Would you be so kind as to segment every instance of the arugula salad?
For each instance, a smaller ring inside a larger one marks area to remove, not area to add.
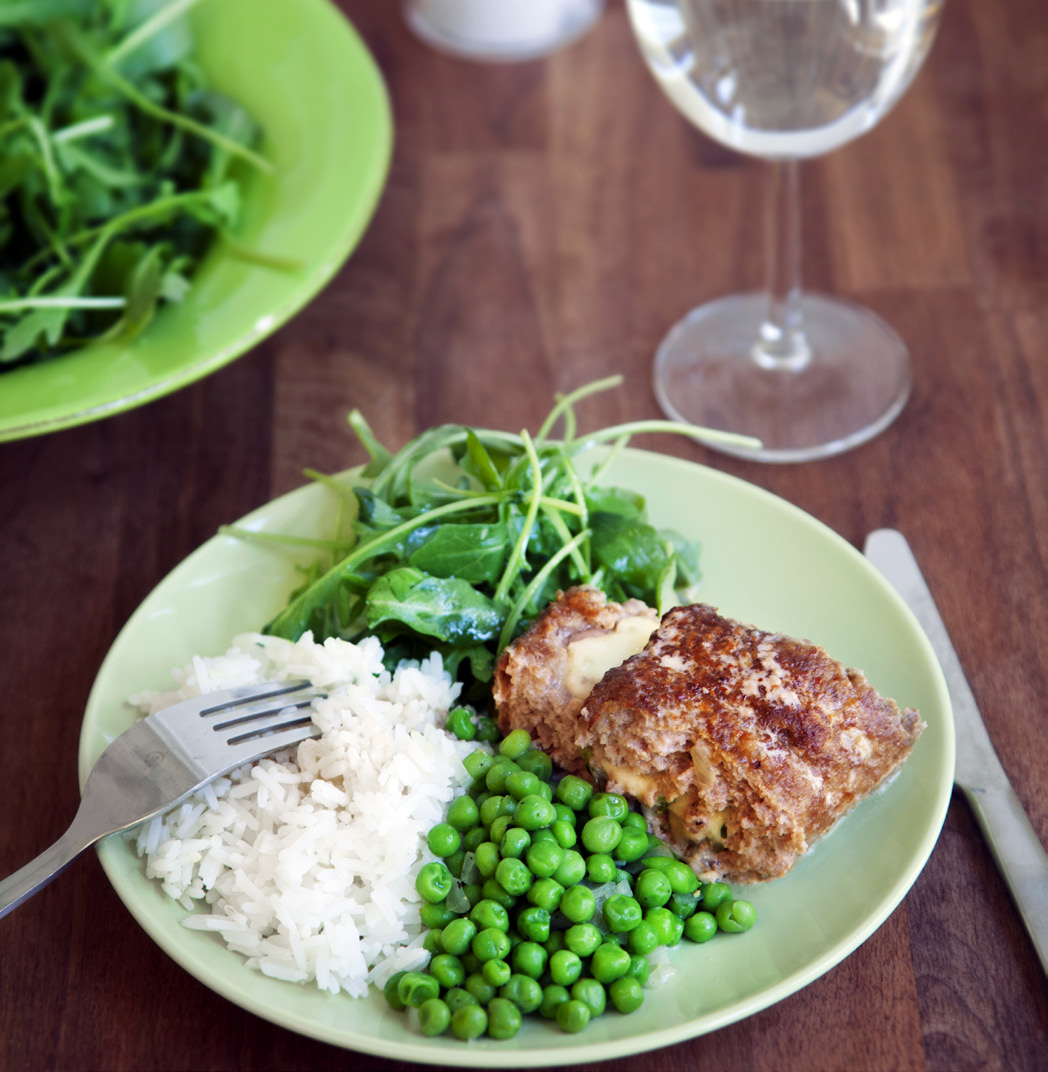
[[[644,497],[636,491],[601,485],[601,475],[613,456],[636,433],[669,431],[709,439],[719,434],[666,421],[640,421],[579,435],[575,407],[584,396],[619,385],[622,377],[610,377],[561,397],[534,435],[448,425],[426,431],[394,454],[378,442],[361,413],[354,411],[348,421],[372,459],[351,482],[315,472],[307,474],[327,485],[340,500],[341,520],[331,540],[315,542],[319,554],[286,607],[267,624],[265,632],[293,640],[310,630],[316,642],[332,636],[352,640],[371,633],[381,639],[391,664],[439,651],[447,669],[480,696],[491,680],[497,656],[561,590],[580,583],[598,586],[614,601],[637,597],[662,612],[675,603],[699,580],[698,546],[674,531],[656,529],[648,520]],[[296,543],[297,538],[252,533],[234,528],[224,530],[247,538]],[[612,445],[596,463],[591,447]]]
[[[193,59],[193,40],[185,15],[198,0],[9,0],[0,7],[0,370],[65,353],[94,341],[131,342],[146,328],[159,304],[180,301],[200,260],[219,233],[227,237],[237,221],[240,197],[236,166],[271,171],[271,166],[255,149],[260,131],[242,107],[211,88]]]

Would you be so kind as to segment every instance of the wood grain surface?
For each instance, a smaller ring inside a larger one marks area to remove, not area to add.
[[[161,578],[221,525],[303,482],[304,467],[336,471],[363,459],[344,421],[356,406],[392,446],[441,421],[514,429],[537,426],[556,392],[620,371],[626,386],[585,404],[586,426],[660,415],[650,386],[651,354],[666,328],[700,300],[761,284],[762,166],[705,140],[670,107],[641,63],[621,4],[614,2],[582,42],[545,60],[503,65],[468,63],[437,54],[405,29],[397,4],[347,0],[341,4],[379,62],[392,97],[397,138],[389,181],[364,241],[328,287],[283,329],[229,367],[168,397],[106,421],[0,447],[0,725],[5,773],[0,782],[0,874],[14,870],[60,835],[77,804],[76,761],[80,718],[97,669],[121,625]],[[1048,183],[1048,7],[1040,0],[949,0],[938,39],[923,71],[898,107],[869,135],[803,169],[807,283],[860,300],[892,322],[911,346],[917,383],[898,421],[872,442],[834,460],[770,467],[731,459],[667,435],[642,445],[714,466],[782,495],[856,544],[875,526],[901,527],[923,565],[1005,768],[1043,842],[1048,842]],[[955,796],[936,849],[903,904],[855,953],[805,989],[755,1016],[688,1043],[590,1067],[599,1072],[970,1069],[1030,1072],[1048,1067],[1048,990],[1011,901],[963,800]],[[0,923],[0,1069],[376,1069],[386,1072],[414,1067],[325,1046],[269,1024],[214,995],[163,954],[126,913],[92,854]]]

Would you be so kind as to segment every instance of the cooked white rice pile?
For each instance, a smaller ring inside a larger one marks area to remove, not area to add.
[[[147,692],[131,699],[146,714],[186,697],[265,680],[308,678],[330,694],[315,704],[314,718],[323,735],[215,782],[171,812],[144,825],[137,833],[137,849],[146,859],[147,875],[159,879],[165,892],[188,909],[202,909],[185,919],[186,927],[216,932],[253,967],[272,977],[317,985],[321,990],[363,996],[371,983],[381,986],[394,972],[426,963],[414,881],[419,868],[432,858],[424,839],[458,789],[469,783],[462,759],[472,746],[443,733],[444,718],[460,691],[435,654],[421,664],[403,664],[392,676],[383,668],[381,644],[373,638],[354,644],[330,638],[320,646],[308,634],[297,642],[247,633],[223,656],[196,659],[173,674],[180,687],[169,693]]]

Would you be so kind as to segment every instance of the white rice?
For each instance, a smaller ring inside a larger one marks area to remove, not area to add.
[[[382,667],[382,646],[374,637],[355,644],[333,639],[317,645],[309,634],[296,642],[246,633],[222,657],[199,657],[173,674],[178,686],[173,692],[144,692],[131,699],[146,714],[184,698],[243,684],[303,677],[330,691],[327,699],[315,702],[313,716],[323,735],[214,782],[169,813],[139,828],[136,844],[150,877],[158,879],[167,894],[194,913],[184,920],[188,928],[215,932],[252,967],[274,977],[362,997],[371,982],[381,987],[394,972],[426,964],[414,879],[421,866],[431,859],[424,836],[442,818],[447,802],[470,781],[461,760],[474,747],[443,732],[444,718],[460,692],[436,653],[421,663],[403,663],[392,676]]]

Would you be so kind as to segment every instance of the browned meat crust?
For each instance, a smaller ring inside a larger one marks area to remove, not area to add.
[[[591,768],[603,770],[611,790],[628,793],[652,809],[666,834],[703,878],[745,883],[779,876],[842,815],[899,767],[924,727],[917,714],[877,695],[860,671],[846,669],[814,644],[744,626],[720,616],[711,606],[698,605],[670,610],[644,651],[604,675],[582,709],[580,737],[592,749]]]
[[[558,595],[526,633],[503,652],[496,667],[493,688],[500,728],[504,734],[515,728],[523,728],[562,768],[582,774],[587,769],[583,755],[587,742],[580,738],[579,712],[596,678],[580,687],[578,671],[573,669],[569,648],[574,642],[611,634],[624,619],[646,618],[653,629],[657,623],[657,613],[641,601],[630,600],[623,604],[608,603],[603,593],[594,587],[578,586]],[[640,649],[650,629],[633,649]]]

